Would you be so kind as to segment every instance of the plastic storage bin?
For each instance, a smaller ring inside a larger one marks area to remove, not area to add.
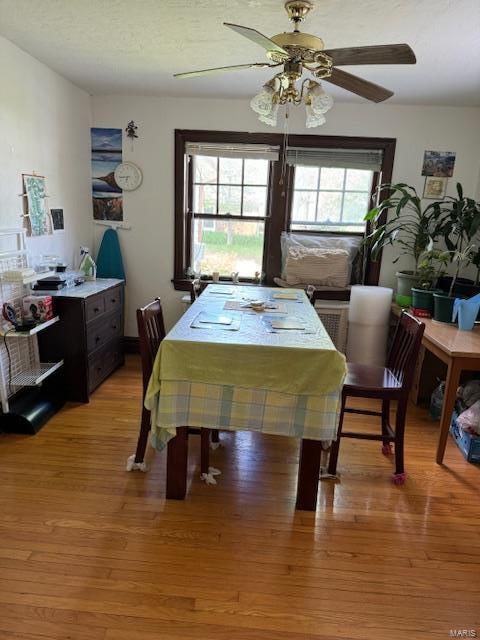
[[[472,435],[462,430],[457,423],[457,414],[453,413],[451,423],[450,432],[457,445],[462,452],[465,458],[468,462],[480,464],[480,436]]]

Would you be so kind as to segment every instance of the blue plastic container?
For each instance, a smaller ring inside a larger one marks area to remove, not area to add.
[[[475,321],[479,312],[480,306],[480,294],[466,300],[457,298],[454,302],[452,317],[452,321],[455,321],[458,314],[458,325],[460,330],[471,331],[474,327]]]

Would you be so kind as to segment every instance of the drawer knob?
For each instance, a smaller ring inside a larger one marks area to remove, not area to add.
[[[97,313],[101,310],[97,307],[94,308],[94,313]]]
[[[112,329],[115,330],[117,329],[117,325],[112,325]]]
[[[101,336],[96,336],[95,341],[97,343],[99,342],[101,338],[99,337]]]
[[[114,298],[112,298],[111,301],[112,304],[116,303],[117,300]]]

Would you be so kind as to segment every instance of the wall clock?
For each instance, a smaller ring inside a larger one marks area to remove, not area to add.
[[[141,185],[143,177],[141,169],[138,166],[131,162],[122,162],[115,168],[114,177],[117,184],[122,190],[132,191],[136,189]]]

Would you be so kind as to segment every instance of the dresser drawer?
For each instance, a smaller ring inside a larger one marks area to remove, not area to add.
[[[87,323],[93,320],[101,315],[105,312],[105,294],[99,294],[87,299],[85,303],[85,309],[86,321]]]
[[[104,294],[104,304],[105,312],[112,312],[115,310],[120,310],[122,306],[122,287],[116,287],[111,289]]]
[[[88,362],[89,392],[93,391],[118,365],[122,363],[123,357],[121,339],[117,339],[110,342],[102,349],[98,351],[93,355],[89,357]]]
[[[89,354],[101,347],[111,340],[121,335],[122,327],[122,320],[120,312],[107,315],[105,314],[95,322],[90,323],[87,328],[87,352]]]

